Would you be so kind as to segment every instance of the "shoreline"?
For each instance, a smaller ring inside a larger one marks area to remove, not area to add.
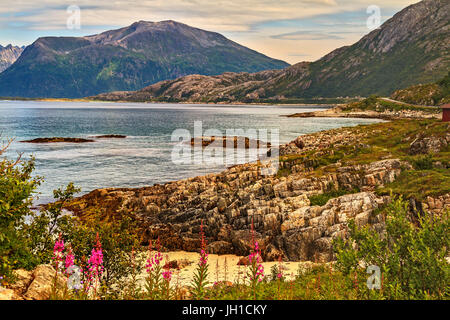
[[[303,103],[299,102],[287,103],[280,103],[274,102],[272,103],[266,102],[201,102],[177,101],[173,102],[161,101],[133,101],[121,100],[113,101],[92,99],[78,98],[74,99],[64,98],[18,98],[0,97],[0,101],[20,101],[53,102],[75,102],[98,103],[119,103],[142,104],[173,104],[196,105],[206,105],[229,106],[244,106],[248,105],[252,106],[256,106],[260,105],[265,106],[315,106],[319,108],[330,108],[343,105],[347,103],[330,103],[326,102],[322,103],[319,101],[312,103]]]
[[[428,119],[438,119],[441,117],[441,113],[427,113],[419,110],[415,111],[408,110],[396,111],[386,111],[382,112],[371,110],[359,110],[345,111],[339,106],[338,106],[324,110],[308,112],[291,114],[292,115],[286,115],[283,117],[294,118],[349,118],[372,119],[378,119],[390,121],[394,120],[407,119],[415,120]]]

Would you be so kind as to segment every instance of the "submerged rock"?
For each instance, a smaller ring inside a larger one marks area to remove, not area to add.
[[[81,143],[94,142],[94,140],[81,138],[77,138],[57,137],[54,137],[50,138],[36,138],[36,139],[20,141],[20,142],[25,143]]]
[[[125,135],[120,135],[112,134],[110,135],[105,135],[93,136],[89,138],[104,139],[123,139],[128,137]]]

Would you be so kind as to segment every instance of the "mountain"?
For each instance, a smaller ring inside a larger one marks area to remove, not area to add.
[[[135,90],[159,81],[192,74],[216,75],[226,72],[255,72],[263,70],[284,68],[290,65],[282,61],[273,59],[236,43],[217,33],[206,31],[173,21],[151,22],[139,21],[127,27],[102,33],[97,35],[82,37],[48,37],[40,38],[26,48],[18,60],[0,76],[0,96],[43,97],[59,97],[76,98],[116,90]]]
[[[23,51],[24,49],[20,47],[9,44],[5,47],[4,47],[0,45],[0,73],[7,69],[10,66],[16,61]]]
[[[338,48],[315,62],[303,62],[282,70],[268,71],[251,74],[226,74],[211,77],[201,76],[189,76],[171,81],[166,81],[152,85],[136,92],[120,92],[100,95],[93,98],[102,100],[159,101],[168,101],[229,102],[235,101],[248,102],[277,101],[298,98],[364,96],[374,94],[387,96],[396,90],[420,83],[431,83],[443,78],[449,72],[450,60],[450,0],[425,0],[408,7],[396,14],[379,28],[371,32],[353,45]]]

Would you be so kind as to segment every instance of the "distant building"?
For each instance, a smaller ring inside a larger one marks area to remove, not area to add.
[[[450,104],[445,104],[440,107],[441,108],[443,112],[442,121],[445,122],[449,122],[450,120]]]

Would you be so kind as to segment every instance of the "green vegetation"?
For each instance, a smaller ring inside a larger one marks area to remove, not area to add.
[[[413,219],[408,212],[408,204],[400,198],[393,201],[384,211],[386,226],[386,235],[381,235],[369,226],[357,227],[353,221],[349,222],[350,236],[346,241],[338,237],[335,242],[335,247],[337,255],[337,267],[344,275],[348,275],[364,266],[374,265],[380,268],[383,284],[383,296],[388,299],[427,299],[432,298],[436,299],[450,298],[450,268],[445,256],[449,255],[450,239],[448,231],[450,227],[450,213],[446,212],[441,216],[432,215],[427,213]]]
[[[397,158],[410,164],[412,168],[404,168],[400,176],[392,183],[386,185],[377,191],[381,194],[388,194],[392,192],[397,195],[403,195],[406,199],[413,195],[418,200],[422,200],[428,196],[442,195],[450,192],[450,177],[448,171],[450,164],[450,145],[442,147],[438,153],[410,155],[410,145],[417,137],[437,139],[444,138],[450,128],[448,123],[437,120],[398,120],[387,122],[342,129],[363,137],[347,145],[333,146],[318,150],[309,151],[299,155],[280,156],[281,167],[277,176],[285,176],[291,173],[289,168],[294,165],[302,165],[309,170],[312,176],[322,176],[336,171],[336,163],[345,166],[367,164],[389,158],[393,159]],[[318,203],[322,203],[328,198],[325,194],[317,197]]]
[[[403,171],[395,181],[378,190],[378,193],[386,195],[393,193],[398,195],[402,195],[406,198],[410,198],[413,197],[418,200],[423,200],[428,196],[435,196],[445,194],[450,192],[450,173],[448,169],[432,169],[430,170],[409,170]]]
[[[13,270],[19,267],[30,269],[37,263],[36,259],[27,246],[24,233],[22,231],[25,217],[30,214],[31,198],[35,189],[42,181],[40,178],[32,178],[32,172],[34,169],[34,164],[33,160],[20,163],[20,158],[15,161],[4,159],[0,160],[0,275],[6,279],[11,278]],[[6,151],[6,147],[0,150],[0,155]]]
[[[417,85],[404,89],[395,91],[391,96],[393,99],[407,103],[419,105],[429,105],[438,106],[443,104],[450,103],[450,71],[446,77],[439,81],[435,83],[427,84],[422,85],[422,84]]]
[[[105,284],[111,286],[118,283],[129,274],[131,268],[130,263],[132,250],[140,250],[140,240],[137,235],[135,223],[128,217],[107,221],[101,220],[100,215],[93,214],[90,219],[82,221],[75,217],[63,214],[63,207],[79,190],[70,184],[64,189],[54,190],[54,196],[57,202],[48,205],[38,212],[30,210],[36,187],[42,182],[41,178],[33,177],[34,160],[26,161],[14,161],[3,159],[0,163],[0,275],[3,279],[0,284],[4,284],[14,281],[12,270],[23,268],[29,270],[40,264],[45,264],[50,262],[54,253],[55,240],[61,237],[66,241],[70,242],[72,251],[77,258],[76,264],[85,269],[90,252],[99,236],[102,240],[105,276],[103,280]],[[6,146],[0,153],[6,151]]]
[[[300,266],[295,276],[288,279],[289,275],[285,274],[282,260],[272,267],[270,274],[265,274],[259,266],[258,251],[253,251],[248,258],[253,262],[244,268],[247,273],[247,278],[238,278],[233,282],[219,280],[209,286],[201,286],[201,278],[197,272],[190,287],[191,295],[187,295],[184,288],[173,282],[172,272],[161,265],[162,256],[158,249],[150,254],[153,258],[148,264],[148,278],[144,287],[133,281],[127,282],[120,295],[103,294],[103,299],[137,299],[166,300],[170,299],[245,300],[361,300],[450,299],[450,269],[445,257],[449,254],[450,240],[448,230],[450,221],[449,211],[440,216],[425,213],[418,217],[412,217],[408,212],[407,203],[399,198],[377,213],[383,216],[386,222],[386,233],[382,235],[369,226],[358,227],[353,220],[349,221],[349,237],[345,239],[337,238],[333,244],[337,260],[336,264],[304,266]],[[208,267],[207,256],[205,252],[200,258],[197,270]],[[54,297],[58,299],[80,299],[79,295],[65,294]],[[367,272],[369,266],[380,271],[378,275],[372,276]],[[223,270],[217,271],[226,277],[226,265]],[[199,294],[198,286],[202,287]],[[90,298],[85,293],[84,298]]]

